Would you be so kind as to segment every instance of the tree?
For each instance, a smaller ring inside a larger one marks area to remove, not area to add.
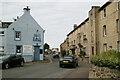
[[[85,51],[80,51],[79,58],[80,56],[82,58],[82,62],[86,54]]]
[[[50,47],[46,42],[44,45],[44,50],[51,48]]]

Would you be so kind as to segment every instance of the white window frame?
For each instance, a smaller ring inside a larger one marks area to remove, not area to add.
[[[119,10],[119,0],[117,0],[117,10]]]
[[[0,53],[3,53],[4,51],[4,46],[0,46]]]
[[[21,32],[19,31],[15,31],[15,40],[19,41],[20,39],[21,41]]]
[[[104,44],[104,52],[108,51],[107,50],[107,44]]]

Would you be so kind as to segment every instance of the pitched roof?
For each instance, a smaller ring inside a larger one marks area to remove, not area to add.
[[[14,23],[12,22],[2,22],[2,28],[8,28],[10,24]]]
[[[103,5],[102,5],[98,11],[101,11],[102,10],[106,7],[111,3],[113,3],[111,2],[115,0],[110,0],[107,2]]]
[[[87,19],[82,22],[78,27],[73,30],[68,34],[66,35],[68,36],[78,29],[80,27],[86,23],[89,19],[88,17]]]

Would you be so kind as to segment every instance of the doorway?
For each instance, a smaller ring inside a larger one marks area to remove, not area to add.
[[[40,48],[39,50],[40,46],[34,46],[34,61],[40,61],[40,53],[39,55],[40,52]]]
[[[94,47],[92,47],[92,55],[94,55]]]

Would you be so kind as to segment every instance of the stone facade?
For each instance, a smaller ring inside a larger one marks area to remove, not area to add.
[[[61,53],[64,49],[65,50],[67,54],[67,41],[66,40],[68,39],[64,40],[64,41],[60,46],[60,55],[61,57]]]
[[[110,69],[106,67],[100,67],[90,64],[89,73],[89,78],[107,78],[111,79],[109,78],[113,79],[111,78],[120,79],[120,71],[114,69]]]
[[[79,54],[81,50],[83,50],[85,51],[87,55],[85,56],[95,55],[99,54],[104,51],[106,51],[112,49],[119,51],[120,51],[120,20],[120,1],[116,2],[117,1],[110,1],[112,2],[107,2],[103,5],[101,7],[99,6],[92,6],[92,7],[88,14],[88,18],[79,25],[74,25],[74,29],[67,35],[67,41],[66,43],[69,54],[71,54],[75,53],[77,55]]]

